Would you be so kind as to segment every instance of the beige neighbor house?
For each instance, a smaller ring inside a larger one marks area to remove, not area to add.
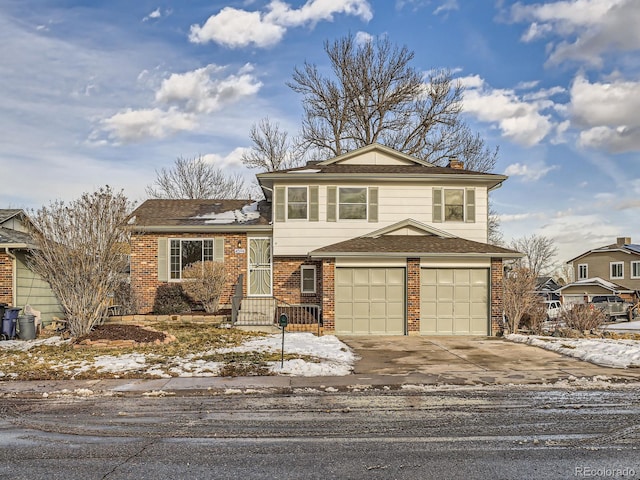
[[[46,321],[56,318],[64,318],[63,310],[60,304],[48,283],[30,269],[28,263],[28,252],[33,246],[28,230],[30,220],[22,209],[0,209],[0,302],[10,306],[24,308],[25,305],[29,305],[41,314],[41,320]]]
[[[619,237],[614,244],[590,250],[568,261],[573,268],[577,281],[565,286],[561,290],[564,299],[571,303],[576,303],[580,297],[587,302],[595,295],[618,295],[628,300],[633,300],[640,291],[640,244],[633,244],[630,237]]]
[[[157,287],[165,282],[179,282],[184,265],[200,259],[220,260],[228,266],[229,283],[220,302],[229,304],[234,289],[243,296],[241,311],[258,298],[315,308],[320,312],[325,332],[341,334],[438,335],[492,335],[502,331],[502,291],[503,259],[520,257],[518,252],[488,244],[488,195],[508,177],[465,170],[461,162],[452,161],[449,167],[439,167],[380,145],[374,144],[322,162],[312,162],[304,167],[258,174],[257,179],[266,199],[260,202],[233,200],[148,200],[133,212],[129,224],[132,231],[131,283],[144,312],[151,311]],[[265,321],[274,324],[273,315]]]

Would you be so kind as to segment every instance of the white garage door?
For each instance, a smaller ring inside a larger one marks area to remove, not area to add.
[[[405,330],[405,268],[346,268],[342,267],[335,270],[335,329],[337,334],[394,334],[403,335]]]
[[[421,334],[428,335],[487,335],[489,331],[489,287],[488,280],[489,274],[487,269],[451,269],[422,268],[421,273]]]

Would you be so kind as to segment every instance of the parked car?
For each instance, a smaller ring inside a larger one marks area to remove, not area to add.
[[[551,320],[559,318],[563,310],[562,304],[557,300],[547,300],[544,302],[546,308],[547,320]]]
[[[629,310],[633,308],[633,304],[624,300],[620,297],[616,295],[604,295],[600,296],[595,296],[592,298],[591,305],[602,310],[609,318],[610,321],[614,321],[620,317],[629,318]]]

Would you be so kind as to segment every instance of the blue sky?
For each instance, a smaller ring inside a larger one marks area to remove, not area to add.
[[[511,1],[507,0],[262,0],[232,1],[170,0],[154,1],[4,0],[0,6],[0,170],[3,180],[0,190],[0,208],[37,208],[54,200],[70,200],[106,184],[124,191],[131,200],[144,200],[144,188],[154,180],[156,169],[172,166],[176,158],[201,155],[230,172],[245,172],[238,158],[249,145],[248,133],[252,124],[267,116],[294,133],[301,118],[300,98],[286,86],[294,68],[306,61],[326,66],[323,42],[351,33],[362,38],[384,35],[415,52],[415,69],[449,68],[465,85],[464,118],[491,146],[501,148],[496,171],[511,177],[493,196],[495,208],[501,216],[505,240],[535,233],[555,239],[561,262],[588,249],[614,242],[616,236],[629,236],[640,243],[640,28],[640,2],[634,0]]]

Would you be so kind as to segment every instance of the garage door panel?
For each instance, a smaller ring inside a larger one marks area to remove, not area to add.
[[[421,302],[420,329],[421,333],[434,335],[471,334],[485,335],[488,333],[489,317],[488,311],[489,297],[488,269],[454,268],[422,268],[421,273]]]
[[[406,273],[404,268],[355,268],[339,267],[336,270],[336,281],[341,280],[340,288],[346,293],[340,294],[336,293],[336,332],[342,334],[404,334],[405,322],[405,297],[406,293],[405,282]]]

